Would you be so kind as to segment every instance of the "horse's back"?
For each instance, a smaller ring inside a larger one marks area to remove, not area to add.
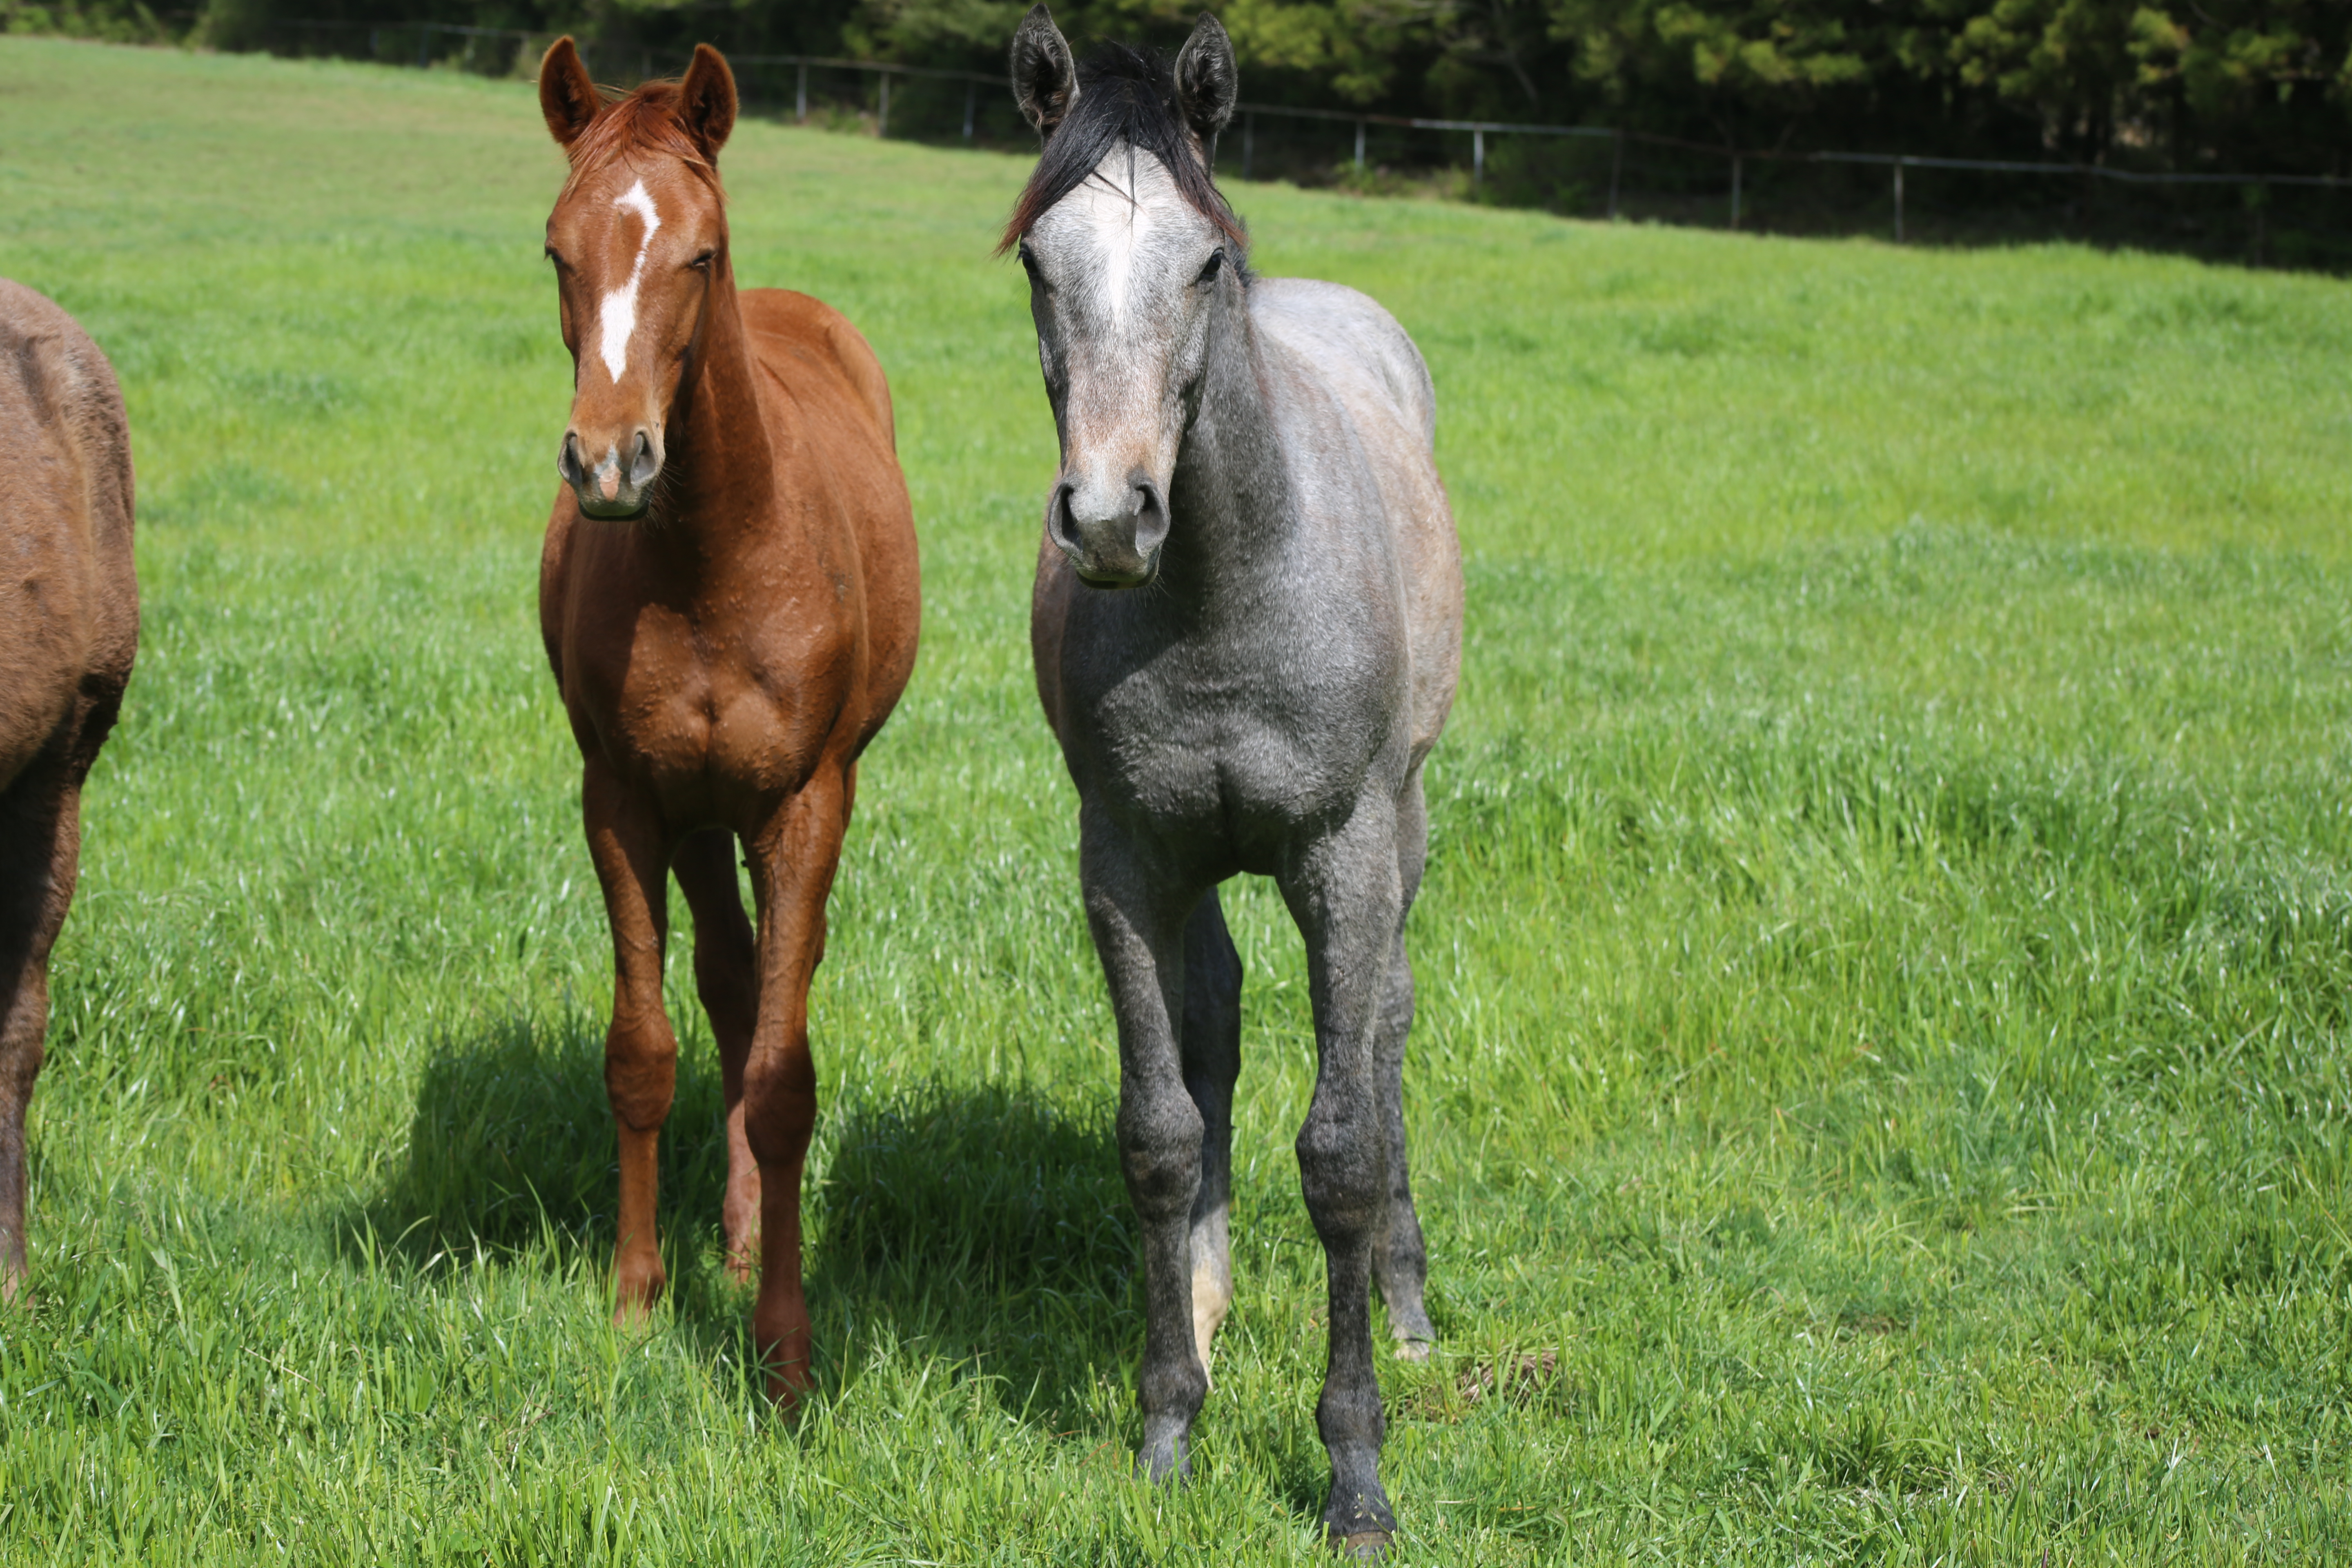
[[[1435,398],[1426,364],[1407,332],[1375,300],[1342,285],[1311,279],[1260,279],[1250,287],[1252,320],[1258,331],[1329,397],[1371,470],[1393,540],[1405,598],[1405,622],[1412,665],[1412,742],[1416,759],[1433,744],[1450,709],[1459,672],[1464,593],[1458,538],[1433,456]]]
[[[118,384],[103,354],[69,315],[41,294],[0,279],[0,424],[10,435],[0,446],[0,493],[8,499],[0,517],[0,789],[4,789],[79,715],[100,720],[64,740],[75,750],[67,765],[86,768],[118,704],[136,652],[137,594],[132,555],[132,479],[127,427]]]
[[[911,673],[919,632],[919,595],[917,546],[909,499],[896,453],[894,415],[886,374],[867,342],[845,316],[816,298],[788,289],[740,289],[739,305],[754,357],[775,379],[791,400],[791,428],[780,431],[780,450],[805,451],[812,443],[823,447],[822,463],[855,526],[870,644],[869,673],[880,700],[869,719],[868,733],[879,727]]]
[[[798,390],[812,391],[811,375],[836,379],[839,390],[872,422],[884,447],[895,457],[894,416],[886,376],[867,341],[844,315],[823,301],[799,291],[778,289],[746,289],[739,291],[740,308],[756,355]]]
[[[1346,286],[1315,279],[1261,279],[1254,280],[1249,295],[1254,323],[1315,365],[1351,410],[1382,413],[1417,438],[1418,455],[1430,461],[1435,418],[1434,392],[1425,363],[1408,334],[1387,310],[1369,296]]]

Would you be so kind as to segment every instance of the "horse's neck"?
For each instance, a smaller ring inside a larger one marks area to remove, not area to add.
[[[712,280],[713,293],[681,421],[666,454],[664,486],[667,491],[664,531],[678,549],[702,558],[719,559],[767,531],[772,520],[774,454],[761,400],[758,373],[730,271]]]
[[[1163,551],[1163,580],[1171,593],[1212,600],[1256,596],[1291,547],[1297,516],[1291,477],[1284,462],[1262,356],[1276,350],[1252,327],[1245,293],[1240,308],[1222,318],[1210,351],[1199,409],[1186,433],[1171,480],[1171,530]]]

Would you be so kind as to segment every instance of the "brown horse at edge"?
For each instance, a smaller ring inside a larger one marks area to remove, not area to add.
[[[17,1297],[26,1270],[25,1113],[44,1058],[49,954],[70,906],[78,875],[82,784],[116,719],[136,654],[140,606],[133,559],[134,484],[123,402],[107,358],[65,310],[29,289],[0,279],[0,425],[10,433],[0,452],[0,1301]]]
[[[548,50],[538,79],[541,110],[572,169],[546,230],[576,386],[540,579],[542,633],[583,759],[584,829],[607,906],[617,966],[605,1077],[619,1131],[616,1318],[641,1316],[666,1283],[656,1232],[656,1142],[673,1099],[677,1047],[662,996],[667,876],[673,869],[694,918],[696,982],[721,1054],[730,1164],[722,1222],[731,1266],[741,1278],[756,1244],[761,1271],[752,1326],[772,1396],[789,1404],[810,1385],[810,1330],[801,1276],[800,1186],[816,1109],[806,997],[825,942],[825,909],[855,794],[856,761],[904,690],[917,650],[919,596],[916,542],[884,373],[865,340],[838,312],[803,293],[735,287],[717,157],[737,115],[734,79],[719,52],[701,45],[684,77],[606,100],[567,37]],[[738,840],[754,888],[757,927],[745,921],[736,874]]]

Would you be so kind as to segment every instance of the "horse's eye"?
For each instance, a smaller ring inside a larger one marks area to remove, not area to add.
[[[705,269],[709,266],[715,257],[715,251],[711,249],[704,249],[695,256],[688,263],[689,268],[696,269]]]
[[[1206,285],[1214,281],[1224,261],[1224,252],[1220,248],[1212,253],[1196,279],[1196,284]]]
[[[1019,263],[1033,281],[1038,279],[1038,268],[1034,255],[1028,247],[1024,244],[1018,248],[1017,257]]]

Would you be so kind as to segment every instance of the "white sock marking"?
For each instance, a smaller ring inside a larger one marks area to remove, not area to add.
[[[599,305],[600,355],[615,384],[626,369],[628,345],[635,326],[635,303],[650,242],[662,222],[641,179],[614,201],[614,205],[635,212],[644,221],[645,228],[629,279],[625,286],[608,292]]]

